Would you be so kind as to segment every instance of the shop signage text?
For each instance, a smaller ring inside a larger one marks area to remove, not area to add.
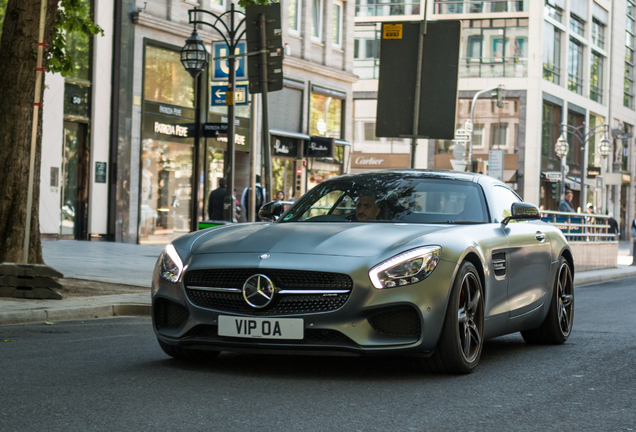
[[[293,157],[297,157],[297,140],[293,138],[285,137],[276,136],[272,137],[273,141],[273,149],[272,153],[274,156]]]
[[[359,154],[360,153],[352,155],[351,168],[366,169],[406,168],[409,168],[410,156],[408,153],[400,154],[393,154],[389,153],[385,154],[377,154],[373,153]]]
[[[312,136],[308,145],[306,149],[305,156],[310,157],[333,157],[334,151],[334,139],[324,137]]]
[[[235,135],[235,144],[240,145],[246,145],[246,137],[242,135],[236,134]],[[217,139],[218,141],[227,142],[227,136],[221,136],[217,137]]]
[[[179,108],[171,107],[160,105],[159,108],[159,113],[177,116],[181,116],[183,111]]]
[[[157,133],[174,136],[188,138],[188,125],[176,125],[166,124],[155,122],[154,125],[154,132]]]

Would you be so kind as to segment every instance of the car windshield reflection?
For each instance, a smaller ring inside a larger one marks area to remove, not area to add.
[[[304,196],[279,219],[280,223],[299,222],[348,222],[381,223],[478,224],[488,222],[488,212],[481,186],[471,181],[405,175],[401,173],[370,174],[370,175],[342,177],[326,181],[316,186]]]

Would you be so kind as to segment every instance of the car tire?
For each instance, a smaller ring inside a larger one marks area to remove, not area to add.
[[[574,288],[572,274],[569,263],[565,258],[561,257],[559,263],[553,289],[552,298],[547,315],[540,327],[534,329],[520,332],[523,338],[528,344],[536,344],[555,345],[562,344],[568,339],[572,329],[574,314]]]
[[[472,373],[479,361],[483,345],[484,313],[484,301],[482,284],[475,266],[469,262],[464,262],[461,266],[452,287],[446,315],[439,342],[432,356],[426,359],[426,365],[430,371],[442,373],[465,374]]]
[[[158,340],[159,345],[166,354],[176,359],[185,360],[207,360],[212,359],[217,357],[220,353],[219,351],[203,350],[198,350],[186,348],[170,345]]]

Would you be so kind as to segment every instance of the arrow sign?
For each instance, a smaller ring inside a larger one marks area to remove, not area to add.
[[[226,95],[228,91],[228,85],[221,85],[215,86],[214,84],[211,88],[211,105],[216,106],[222,105],[226,105]],[[247,85],[236,85],[234,95],[234,105],[247,105]]]

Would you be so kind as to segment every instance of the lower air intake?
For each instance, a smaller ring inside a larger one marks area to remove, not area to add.
[[[408,337],[419,337],[421,333],[421,324],[418,312],[412,306],[398,306],[380,310],[373,313],[368,317],[368,321],[374,330],[379,333],[387,336]]]
[[[166,299],[158,298],[154,304],[154,316],[157,329],[168,328],[177,328],[182,326],[186,321],[188,317],[188,311],[184,306]]]

